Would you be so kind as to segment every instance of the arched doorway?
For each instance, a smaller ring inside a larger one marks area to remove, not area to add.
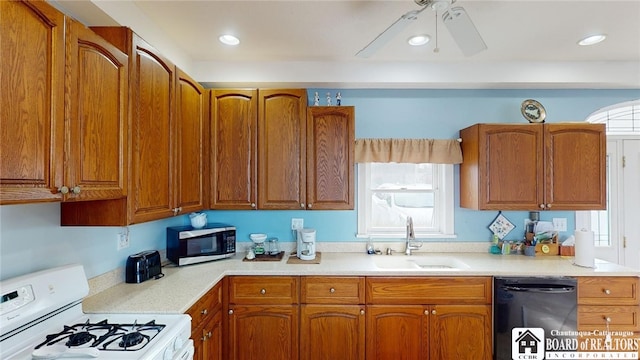
[[[576,211],[576,228],[586,228],[594,231],[598,257],[616,263],[630,267],[640,269],[640,99],[633,101],[617,104],[598,110],[587,117],[586,122],[606,124],[607,138],[607,210],[599,211]]]

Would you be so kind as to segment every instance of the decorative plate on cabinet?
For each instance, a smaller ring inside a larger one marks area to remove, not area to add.
[[[531,123],[544,123],[546,116],[546,112],[544,107],[537,101],[532,99],[528,99],[522,102],[521,108],[521,112],[524,117]]]

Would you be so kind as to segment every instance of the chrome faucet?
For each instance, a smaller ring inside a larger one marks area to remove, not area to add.
[[[422,247],[422,242],[418,243],[415,242],[415,236],[412,217],[408,216],[407,218],[406,235],[406,244],[405,255],[410,255],[412,254],[412,250],[416,250]]]

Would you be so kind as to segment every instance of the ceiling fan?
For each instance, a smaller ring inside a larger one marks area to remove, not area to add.
[[[486,45],[464,8],[458,6],[454,7],[452,6],[457,0],[413,0],[422,8],[405,13],[356,54],[357,57],[368,58],[408,26],[411,22],[416,20],[425,9],[430,8],[438,14],[440,13],[443,23],[447,28],[465,56],[469,57],[487,49]]]

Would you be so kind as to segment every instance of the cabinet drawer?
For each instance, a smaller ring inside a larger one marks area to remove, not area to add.
[[[638,321],[638,314],[640,311],[640,306],[588,306],[582,305],[578,307],[578,327],[582,330],[607,330],[606,322],[608,321],[610,330],[627,331],[640,331],[640,325]]]
[[[195,303],[187,312],[192,318],[192,328],[195,328],[206,319],[214,314],[216,309],[222,304],[222,284],[218,283]]]
[[[363,277],[320,277],[308,276],[301,278],[301,301],[304,303],[329,304],[363,304],[365,299],[365,281]]]
[[[578,303],[590,305],[607,305],[611,304],[620,305],[638,305],[638,277],[578,277]]]
[[[234,304],[291,304],[298,303],[299,299],[299,277],[277,276],[234,276],[229,279],[229,303]]]
[[[491,277],[372,277],[367,277],[366,282],[366,298],[367,304],[449,304],[453,303],[460,304],[490,304],[492,296],[492,284]]]

